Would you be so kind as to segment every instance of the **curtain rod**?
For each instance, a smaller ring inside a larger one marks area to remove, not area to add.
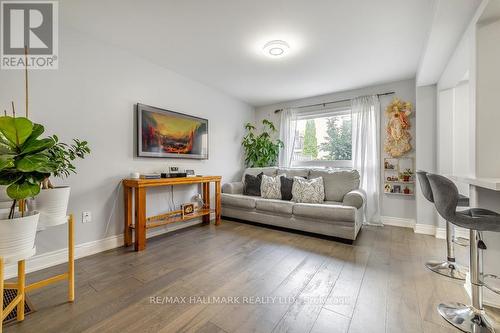
[[[345,99],[341,100],[333,101],[321,103],[308,105],[297,107],[295,108],[298,109],[316,106],[326,106],[327,104],[331,104],[345,102],[352,100],[350,99]],[[375,94],[379,97],[382,96],[391,95],[395,94],[394,90],[390,92]],[[284,109],[278,109],[274,111],[274,113],[278,113],[282,111]]]

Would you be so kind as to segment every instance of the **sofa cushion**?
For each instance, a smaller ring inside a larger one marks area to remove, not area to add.
[[[281,176],[280,178],[281,188],[281,199],[284,200],[292,200],[293,196],[292,197],[293,179],[285,176]]]
[[[294,177],[294,183],[293,181],[292,191],[293,201],[301,203],[323,203],[325,196],[325,192],[323,183],[323,179],[321,177],[313,179],[305,179],[301,177]]]
[[[256,199],[256,209],[262,211],[281,214],[287,214],[291,216],[294,203],[289,201],[276,200],[270,199]]]
[[[243,193],[244,195],[259,196],[261,195],[261,185],[263,173],[261,173],[255,176],[247,174],[246,174],[244,178]]]
[[[325,200],[332,201],[342,201],[345,195],[349,192],[355,189],[359,189],[359,183],[360,183],[358,171],[354,170],[350,171],[343,171],[321,170],[311,170],[309,178],[311,179],[321,177],[323,177],[324,186],[325,190]]]
[[[321,204],[296,203],[293,207],[293,214],[295,215],[313,219],[327,220],[331,221],[350,222],[355,222],[356,208],[339,205]]]
[[[281,183],[280,179],[281,175],[275,176],[269,176],[264,175],[262,176],[261,191],[261,197],[267,199],[281,199]]]
[[[222,193],[221,196],[221,201],[223,205],[241,208],[248,209],[253,209],[255,208],[255,204],[256,198],[260,197],[242,195],[240,194],[232,194]]]
[[[264,167],[260,168],[249,168],[245,169],[242,178],[243,183],[245,179],[245,175],[247,174],[251,175],[256,176],[261,173],[268,176],[273,176],[277,175],[277,167]]]
[[[309,176],[309,169],[303,168],[278,168],[277,174],[285,174],[287,178],[288,177],[291,178],[295,177],[299,177],[308,178]]]

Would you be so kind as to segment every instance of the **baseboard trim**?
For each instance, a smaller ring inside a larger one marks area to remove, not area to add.
[[[75,259],[81,258],[116,248],[124,245],[124,238],[123,234],[108,237],[100,240],[92,241],[75,245]],[[67,262],[68,254],[67,248],[57,250],[36,255],[26,261],[26,273],[29,273],[62,264]],[[176,230],[203,223],[201,220],[192,220],[178,225],[172,225],[167,227],[154,229],[147,232],[147,238],[149,238],[172,232]],[[5,265],[4,275],[6,280],[17,276],[17,263]],[[211,219],[215,219],[214,214]]]
[[[437,227],[433,225],[416,223],[414,219],[401,218],[397,217],[383,216],[381,218],[383,225],[394,226],[399,227],[412,228],[416,234],[420,234],[431,235],[439,239],[446,239],[446,229],[443,227]],[[455,227],[455,236],[464,238],[469,239],[469,231],[466,229],[458,227]]]
[[[414,227],[416,223],[414,219],[410,219],[404,218],[385,216],[381,216],[381,222],[385,225],[401,227],[410,228],[414,228]]]

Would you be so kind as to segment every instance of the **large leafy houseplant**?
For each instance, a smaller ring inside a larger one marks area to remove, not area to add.
[[[247,133],[244,137],[242,142],[245,152],[245,163],[247,167],[262,167],[275,166],[277,163],[279,151],[284,145],[282,141],[275,138],[277,132],[276,128],[272,122],[266,119],[262,120],[263,127],[261,133],[257,134],[257,128],[248,122],[245,126]]]
[[[55,169],[56,165],[50,158],[49,151],[56,143],[53,137],[39,139],[45,130],[42,125],[33,123],[28,118],[20,117],[2,116],[0,120],[0,185],[5,185],[7,194],[13,201],[9,216],[9,218],[13,218],[16,203],[37,195],[40,191],[40,187],[43,180]]]

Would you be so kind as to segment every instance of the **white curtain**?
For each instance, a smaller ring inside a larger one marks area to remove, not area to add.
[[[280,150],[279,157],[279,166],[289,168],[292,162],[295,143],[295,137],[297,125],[297,112],[295,109],[287,108],[281,111],[280,124],[280,140],[284,143],[284,147]]]
[[[359,171],[360,175],[360,187],[366,192],[367,198],[367,203],[365,207],[365,223],[376,224],[381,224],[380,215],[380,144],[379,140],[380,136],[380,102],[377,95],[359,97],[351,100],[352,120],[352,154],[353,168]]]

